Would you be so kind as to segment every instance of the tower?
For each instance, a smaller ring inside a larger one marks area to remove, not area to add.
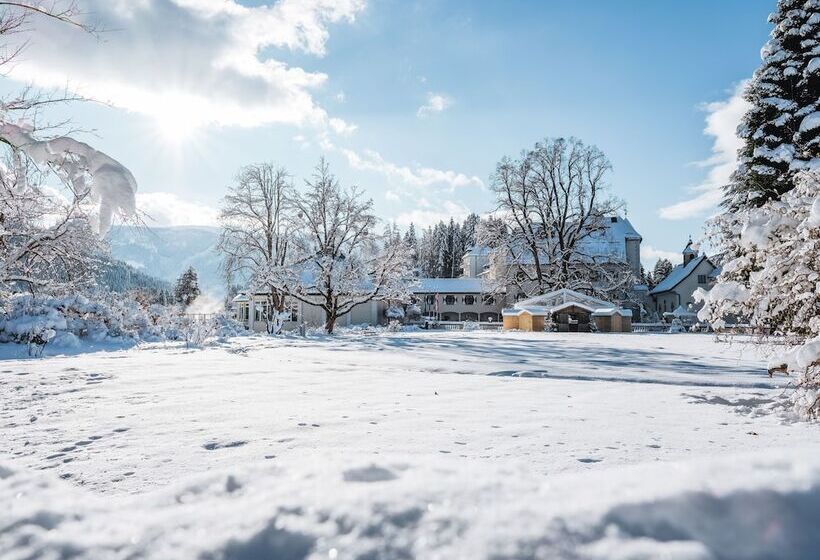
[[[687,264],[698,256],[698,250],[693,246],[693,242],[690,236],[686,246],[683,251],[683,265],[686,266]]]

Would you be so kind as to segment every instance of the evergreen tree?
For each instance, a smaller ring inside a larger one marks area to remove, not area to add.
[[[407,231],[404,236],[404,242],[411,250],[412,266],[417,269],[420,266],[419,241],[416,234],[414,223],[410,223]]]
[[[762,206],[768,200],[776,200],[793,188],[795,174],[801,170],[817,165],[820,154],[820,65],[817,57],[820,50],[820,3],[816,0],[779,0],[777,9],[768,19],[774,26],[769,40],[761,51],[762,63],[754,75],[745,93],[745,97],[752,105],[738,129],[738,134],[745,142],[739,153],[740,164],[727,188],[724,203],[730,211]]]
[[[435,254],[435,261],[431,276],[438,277],[446,277],[445,273],[449,260],[447,253],[447,229],[442,221],[433,228],[433,246]]]
[[[438,249],[436,245],[436,236],[433,228],[429,227],[423,231],[419,249],[420,272],[422,276],[429,277],[435,276],[437,271]]]
[[[654,288],[655,284],[652,273],[646,271],[642,264],[640,267],[640,279],[642,284],[647,286],[650,290]]]
[[[476,234],[480,221],[480,217],[474,213],[470,213],[464,221],[462,227],[462,233],[463,243],[466,250],[471,248],[477,244]]]
[[[445,241],[442,276],[449,278],[453,278],[456,265],[456,257],[458,249],[458,239],[459,235],[458,228],[452,217],[445,229]]]
[[[193,267],[189,267],[179,278],[175,286],[174,297],[176,301],[186,307],[190,305],[201,293],[198,283],[198,277],[196,272]]]
[[[654,267],[652,274],[652,278],[656,285],[663,281],[671,272],[673,268],[672,262],[667,259],[663,258],[659,258]]]

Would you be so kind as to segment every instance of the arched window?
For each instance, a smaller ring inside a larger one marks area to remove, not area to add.
[[[467,305],[474,305],[475,303],[475,296],[469,294],[464,296],[464,304]]]
[[[454,305],[456,300],[455,296],[449,294],[445,296],[445,304],[448,305]]]
[[[484,294],[482,299],[483,299],[484,306],[485,305],[492,305],[495,303],[495,299],[493,295],[491,294]]]
[[[426,301],[428,305],[431,305],[435,304],[435,295],[431,294],[430,294],[426,296]]]

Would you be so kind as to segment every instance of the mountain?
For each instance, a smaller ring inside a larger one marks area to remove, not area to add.
[[[102,263],[96,275],[96,279],[99,285],[115,292],[126,292],[133,289],[142,289],[154,293],[165,291],[170,292],[172,288],[172,283],[146,273],[120,260],[111,260]]]
[[[189,265],[197,271],[200,285],[203,292],[221,296],[227,291],[219,269],[221,258],[216,249],[220,229],[215,227],[197,226],[145,227],[119,225],[112,227],[107,237],[113,257],[124,262],[142,272],[173,283]]]

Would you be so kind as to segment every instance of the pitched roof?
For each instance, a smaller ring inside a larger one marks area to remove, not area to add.
[[[605,258],[621,260],[626,259],[626,240],[642,240],[641,236],[628,219],[616,215],[604,217],[600,229],[589,234],[579,241],[576,247],[576,258],[583,259],[598,259]],[[493,252],[489,247],[476,245],[470,248],[466,255],[473,256],[488,256]],[[518,264],[532,264],[533,259],[529,251],[521,251],[521,255],[517,259]],[[545,249],[541,257],[542,262],[547,262],[550,257]]]
[[[421,293],[440,293],[444,294],[449,293],[481,293],[485,292],[485,282],[480,278],[463,277],[461,278],[419,278],[415,285],[411,286],[411,291],[416,294]]]
[[[479,257],[483,256],[487,256],[491,254],[492,250],[490,247],[486,246],[475,245],[475,246],[470,247],[467,251],[464,256],[475,256]]]
[[[665,278],[648,293],[652,294],[656,294],[673,290],[676,286],[690,275],[704,260],[708,261],[708,257],[704,255],[691,259],[688,264],[684,265],[680,264],[675,266],[667,277]]]
[[[520,301],[514,306],[519,307],[525,307],[542,306],[552,308],[567,303],[580,304],[591,309],[606,308],[613,307],[613,303],[566,288],[562,288],[548,293],[532,297]]]
[[[619,315],[623,317],[631,317],[634,315],[630,309],[618,308],[603,308],[595,310],[592,314],[594,316],[610,316]]]

